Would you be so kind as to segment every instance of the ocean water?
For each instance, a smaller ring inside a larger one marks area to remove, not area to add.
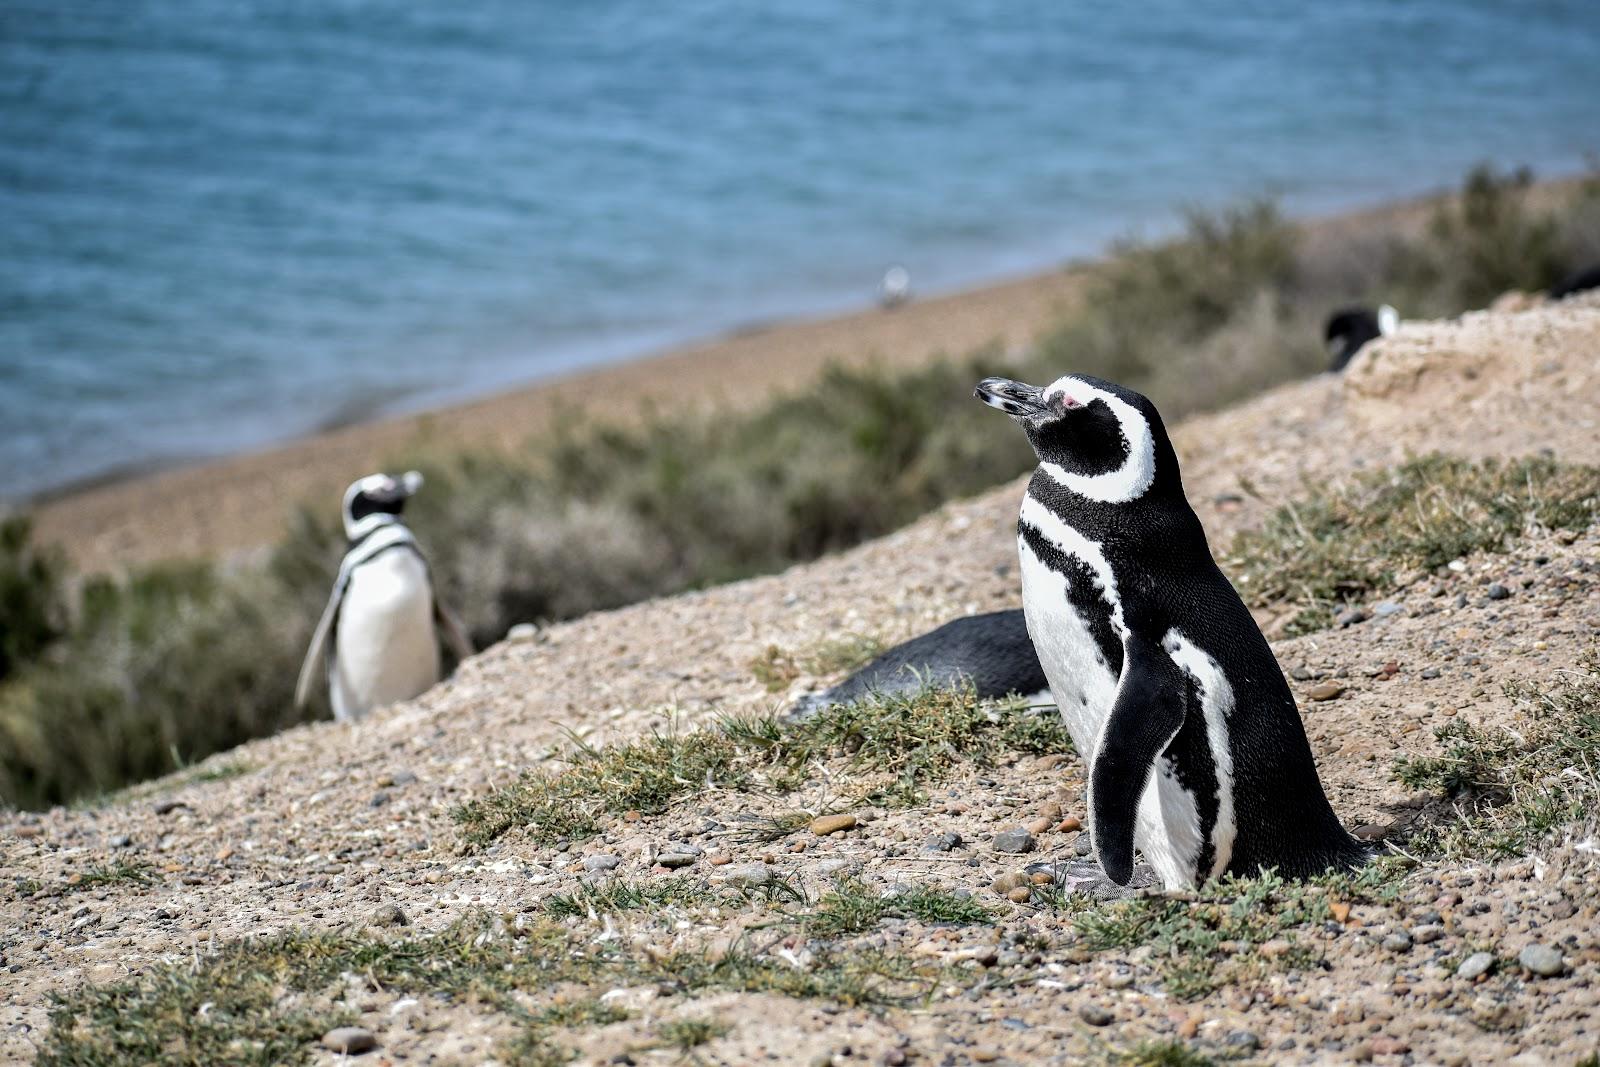
[[[472,395],[773,317],[823,313],[868,303],[887,264],[905,263],[920,291],[960,286],[1094,252],[1114,236],[1169,227],[1176,208],[1271,192],[1295,210],[1325,210],[1451,185],[1476,160],[1531,164],[1541,174],[1575,170],[1600,146],[1600,5],[1591,0],[1352,0],[1331,4],[1162,0],[1132,5],[814,0],[792,5],[706,0],[668,4],[486,0],[439,4],[397,0],[6,0],[0,7],[0,496],[20,496],[109,473],[250,448],[337,422]]]

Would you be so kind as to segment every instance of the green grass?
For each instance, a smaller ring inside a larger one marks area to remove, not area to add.
[[[1437,790],[1447,802],[1422,820],[1407,850],[1454,859],[1502,859],[1521,855],[1555,838],[1595,832],[1600,804],[1600,653],[1590,650],[1575,669],[1559,672],[1549,682],[1515,681],[1504,688],[1519,713],[1514,728],[1488,729],[1457,718],[1435,732],[1444,750],[1438,754],[1405,756],[1395,764],[1395,776],[1410,788]]]
[[[773,717],[728,719],[693,733],[656,734],[645,740],[598,748],[578,745],[568,755],[564,770],[526,773],[520,780],[460,806],[454,813],[466,844],[482,847],[516,827],[540,844],[593,836],[605,817],[630,813],[661,814],[677,799],[713,788],[740,789],[760,780],[776,788],[795,787],[813,760],[843,760],[862,787],[857,800],[906,804],[922,797],[924,784],[942,779],[960,764],[988,764],[1005,752],[1068,752],[1071,744],[1056,714],[1040,715],[1016,705],[991,706],[978,701],[970,690],[929,690],[910,696],[882,697],[827,709],[800,724],[785,725]]]
[[[916,886],[902,892],[884,895],[875,888],[859,881],[846,879],[839,882],[804,920],[807,930],[814,936],[827,939],[869,931],[887,917],[914,919],[926,923],[944,923],[962,925],[993,925],[996,914],[969,895],[963,895],[935,886]]]
[[[1227,877],[1206,885],[1202,899],[1184,900],[1151,895],[1086,907],[1071,916],[1084,946],[1093,952],[1151,946],[1165,990],[1179,1000],[1197,1000],[1222,986],[1274,967],[1305,967],[1320,957],[1314,943],[1301,937],[1332,918],[1330,906],[1334,901],[1357,902],[1392,899],[1397,890],[1393,867],[1381,862],[1353,874],[1331,875],[1305,881],[1288,881],[1272,873],[1246,878]],[[1259,946],[1274,938],[1289,941],[1289,950],[1274,962],[1258,955]]]
[[[1133,1067],[1214,1067],[1214,1060],[1178,1042],[1172,1041],[1150,1042],[1143,1043],[1120,1055],[1117,1062]]]
[[[686,1053],[728,1033],[732,1026],[718,1020],[688,1018],[665,1021],[656,1028],[663,1045]]]
[[[1432,455],[1413,459],[1391,469],[1361,474],[1325,485],[1307,486],[1303,499],[1277,509],[1261,528],[1238,534],[1222,563],[1243,595],[1252,606],[1289,605],[1298,609],[1287,630],[1292,635],[1328,627],[1339,607],[1393,590],[1401,579],[1428,572],[1472,552],[1501,550],[1513,537],[1535,529],[1581,530],[1600,517],[1600,468],[1541,458],[1496,462]]]
[[[903,1004],[920,1000],[953,977],[940,968],[880,950],[819,951],[805,970],[737,948],[717,956],[693,949],[657,955],[594,940],[590,929],[570,930],[550,922],[521,926],[485,913],[471,915],[438,935],[390,940],[332,934],[295,933],[229,943],[215,953],[192,961],[153,964],[123,982],[85,986],[52,996],[51,1024],[36,1061],[43,1067],[98,1067],[125,1062],[180,1067],[227,1063],[271,1065],[312,1062],[312,1043],[331,1027],[353,1023],[356,1016],[342,1001],[345,973],[360,975],[369,987],[393,994],[438,996],[502,1015],[518,1027],[505,1049],[512,1063],[558,1064],[570,1056],[554,1039],[559,1028],[605,1023],[622,1017],[593,998],[615,985],[653,985],[683,996],[714,990],[765,993],[857,1005]],[[539,1008],[527,1001],[551,998],[558,990],[564,999]]]
[[[750,668],[753,676],[771,692],[781,691],[804,673],[820,676],[852,670],[864,665],[882,652],[885,646],[875,637],[857,634],[848,634],[841,637],[826,640],[799,654],[790,652],[772,644],[751,661]]]
[[[1386,298],[1408,315],[1458,313],[1506,286],[1537,289],[1561,269],[1600,258],[1600,181],[1591,181],[1546,209],[1535,203],[1521,178],[1480,169],[1419,237],[1380,230],[1308,241],[1267,203],[1191,215],[1180,238],[1157,244],[1127,243],[1089,274],[1088,289],[1024,355],[979,350],[907,371],[835,368],[801,390],[749,411],[654,415],[623,426],[591,423],[550,430],[507,452],[436,454],[419,444],[396,453],[395,465],[425,469],[430,483],[408,510],[445,597],[460,609],[481,646],[517,623],[559,619],[789,566],[888,533],[943,503],[997,485],[1033,465],[1026,442],[969,397],[976,379],[997,372],[1045,382],[1070,369],[1109,377],[1149,394],[1170,421],[1322,368],[1321,321],[1334,305]],[[343,547],[332,499],[309,502],[266,563],[148,567],[114,579],[71,575],[53,553],[32,547],[25,521],[8,521],[0,539],[0,804],[34,808],[104,794],[304,720],[288,700],[300,659]],[[843,668],[867,648],[813,651],[815,674]],[[779,649],[763,677],[780,688],[799,662]],[[1335,576],[1314,595],[1328,602],[1352,593]]]

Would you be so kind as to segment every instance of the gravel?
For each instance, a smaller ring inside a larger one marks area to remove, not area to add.
[[[993,845],[996,851],[1005,853],[1018,854],[1032,852],[1037,848],[1037,841],[1033,834],[1023,827],[1017,827],[996,834],[993,840]]]
[[[1553,977],[1562,974],[1567,966],[1564,957],[1560,951],[1551,946],[1534,943],[1523,948],[1519,954],[1518,961],[1525,968],[1534,974],[1545,977]]]

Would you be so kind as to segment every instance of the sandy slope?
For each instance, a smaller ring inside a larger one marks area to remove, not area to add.
[[[56,886],[72,872],[121,857],[153,864],[153,885],[0,897],[0,943],[9,995],[0,1011],[0,1058],[26,1057],[44,1026],[45,994],[84,980],[107,981],[222,939],[295,927],[333,929],[392,901],[425,930],[439,929],[475,905],[522,912],[577,884],[577,855],[617,853],[625,877],[649,879],[654,848],[769,801],[713,790],[659,818],[622,824],[564,854],[511,836],[483,854],[458,854],[450,807],[546,757],[568,728],[595,743],[775,702],[750,676],[748,661],[769,643],[796,650],[852,629],[896,640],[953,615],[1010,605],[1017,597],[1012,531],[1019,484],[943,510],[881,541],[777,575],[585,618],[484,652],[436,690],[354,729],[327,724],[293,731],[210,761],[250,768],[231,781],[156,783],[105,809],[3,817],[0,839],[5,874]],[[589,1062],[604,1062],[664,1016],[714,1012],[734,1029],[700,1051],[704,1062],[873,1062],[908,1037],[915,1062],[1077,1062],[1152,1036],[1225,1042],[1228,1033],[1251,1032],[1274,1062],[1402,1061],[1402,1045],[1420,1062],[1569,1063],[1595,1047],[1600,1000],[1599,888],[1591,855],[1560,851],[1494,869],[1423,870],[1393,907],[1362,908],[1343,935],[1328,934],[1324,967],[1180,1005],[1149,979],[1149,956],[1049,956],[1020,980],[885,1016],[762,997],[640,998],[640,1019],[572,1037]],[[1454,324],[1414,324],[1363,354],[1344,379],[1320,377],[1176,428],[1187,488],[1216,545],[1301,486],[1433,449],[1477,456],[1551,452],[1566,460],[1600,464],[1600,297],[1516,314],[1473,314]],[[1523,541],[1512,553],[1469,560],[1465,573],[1420,582],[1396,596],[1404,611],[1360,626],[1274,643],[1281,662],[1312,679],[1343,673],[1350,691],[1337,701],[1301,704],[1331,798],[1348,823],[1390,827],[1417,804],[1387,773],[1395,751],[1429,749],[1432,728],[1459,714],[1488,723],[1510,721],[1498,683],[1571,666],[1600,633],[1600,528],[1576,538]],[[865,829],[790,853],[782,845],[731,845],[737,864],[774,854],[773,864],[820,892],[830,859],[853,865],[875,884],[928,880],[981,892],[1012,863],[983,842],[1052,801],[1081,811],[1081,775],[1025,761],[955,785],[955,794],[925,809],[875,813]],[[421,1022],[376,993],[358,1006],[385,1044],[379,1058],[478,1062],[504,1027],[467,1007],[428,1006]],[[1565,939],[1570,974],[1540,983],[1498,974],[1486,986],[1461,988],[1439,962],[1490,941],[1514,956],[1522,943]],[[894,945],[953,957],[1021,929],[1058,935],[1066,920],[1019,905],[999,930],[931,931],[900,923],[880,935]],[[1379,947],[1380,934],[1421,924],[1436,909],[1443,939],[1397,956]],[[639,936],[669,941],[717,936],[718,928],[640,920]],[[958,830],[971,850],[930,859],[915,848],[927,834]],[[1493,579],[1516,591],[1506,602],[1483,602],[1476,587]],[[1076,1012],[1089,1000],[1111,1012],[1110,1026],[1089,1026]],[[1485,1025],[1484,997],[1520,1027]],[[1070,834],[1049,834],[1042,843],[1050,854],[1069,852]]]

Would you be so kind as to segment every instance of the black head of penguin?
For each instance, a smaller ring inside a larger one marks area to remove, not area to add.
[[[351,484],[347,489],[343,503],[342,516],[347,535],[353,540],[372,524],[363,522],[374,515],[401,516],[407,501],[422,485],[423,477],[419,472],[410,471],[398,476],[381,473],[366,476]]]
[[[1038,458],[1062,484],[1073,486],[1084,502],[1121,506],[1137,501],[1183,500],[1177,459],[1159,412],[1145,396],[1114,383],[1085,375],[1066,375],[1044,388],[998,377],[980,381],[973,394],[979,399],[1011,416],[1024,430]]]

